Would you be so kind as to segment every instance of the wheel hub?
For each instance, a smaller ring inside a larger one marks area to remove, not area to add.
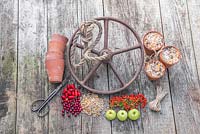
[[[111,59],[112,61],[112,51],[109,49],[104,49],[100,51],[100,55],[104,55],[107,54],[109,56],[104,60],[102,61],[105,63],[106,63],[110,61]]]

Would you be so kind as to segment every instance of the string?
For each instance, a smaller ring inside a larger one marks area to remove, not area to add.
[[[156,111],[157,112],[161,111],[161,102],[163,99],[168,93],[167,92],[163,90],[161,86],[156,86],[156,90],[157,94],[155,99],[153,101],[149,102],[149,107],[152,111]]]
[[[95,20],[90,20],[92,21],[83,22],[85,23],[81,24],[79,30],[73,39],[72,49],[70,57],[71,57],[72,65],[76,68],[81,66],[87,61],[101,61],[107,59],[109,55],[108,54],[104,54],[100,56],[96,56],[92,55],[92,49],[97,45],[101,38],[102,32],[102,28],[101,23]],[[77,45],[77,41],[79,37],[80,35],[81,43],[82,41],[84,47],[83,52],[83,56],[79,63],[76,64],[75,61],[75,49]],[[92,42],[93,36],[93,31],[96,25],[97,27],[98,25],[99,32],[98,30],[98,34],[95,40],[93,41]]]

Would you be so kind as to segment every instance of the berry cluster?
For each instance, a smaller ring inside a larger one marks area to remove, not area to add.
[[[138,109],[139,105],[142,109],[143,108],[146,106],[147,102],[147,100],[144,95],[139,93],[139,94],[122,95],[123,96],[115,96],[110,99],[110,107],[113,108],[118,107],[122,109],[125,109],[127,111],[132,109],[136,109],[134,108]]]
[[[69,118],[72,115],[76,116],[75,117],[79,114],[81,113],[82,109],[80,101],[81,92],[77,89],[76,88],[74,84],[69,84],[63,89],[62,94],[62,96],[61,96],[63,108],[62,111],[62,115],[65,116],[65,113]]]

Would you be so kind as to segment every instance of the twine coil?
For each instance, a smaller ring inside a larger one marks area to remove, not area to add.
[[[100,56],[96,56],[92,55],[92,50],[100,40],[102,35],[102,28],[101,23],[95,20],[91,20],[91,21],[84,22],[84,23],[80,25],[79,30],[76,34],[74,38],[73,39],[72,49],[71,54],[70,56],[72,61],[72,65],[76,68],[81,66],[87,61],[99,61],[107,59],[109,55],[108,54],[104,54]],[[83,51],[83,56],[79,63],[76,64],[75,61],[75,56],[74,56],[76,45],[77,47],[77,41],[80,35],[81,43],[83,43],[84,48]],[[98,30],[98,34],[95,40],[93,41],[92,42],[93,36],[93,31],[96,25],[97,27],[98,25],[99,32]]]
[[[168,94],[166,91],[163,91],[161,86],[157,86],[156,91],[157,89],[157,95],[155,99],[156,100],[154,100],[150,102],[149,103],[149,108],[153,111],[159,112],[161,109],[161,102],[164,97]]]

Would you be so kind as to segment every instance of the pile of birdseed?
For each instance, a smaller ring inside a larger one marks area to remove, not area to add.
[[[147,72],[150,76],[158,78],[156,77],[159,77],[163,76],[163,75],[165,71],[165,67],[164,66],[160,61],[156,60],[154,61],[153,61],[148,64],[147,63],[146,70],[146,74]]]
[[[150,32],[152,33],[148,33],[144,38],[144,44],[148,49],[153,50],[157,50],[161,48],[164,44],[163,36],[162,36],[158,33]]]
[[[99,97],[98,95],[94,94],[85,94],[87,95],[83,95],[82,98],[81,103],[82,109],[82,113],[84,113],[91,116],[95,117],[100,116],[100,115],[104,108],[104,99]]]
[[[180,58],[180,53],[176,48],[172,47],[168,47],[164,49],[163,50],[161,54],[162,54],[162,59],[169,64],[173,64],[178,62]]]

